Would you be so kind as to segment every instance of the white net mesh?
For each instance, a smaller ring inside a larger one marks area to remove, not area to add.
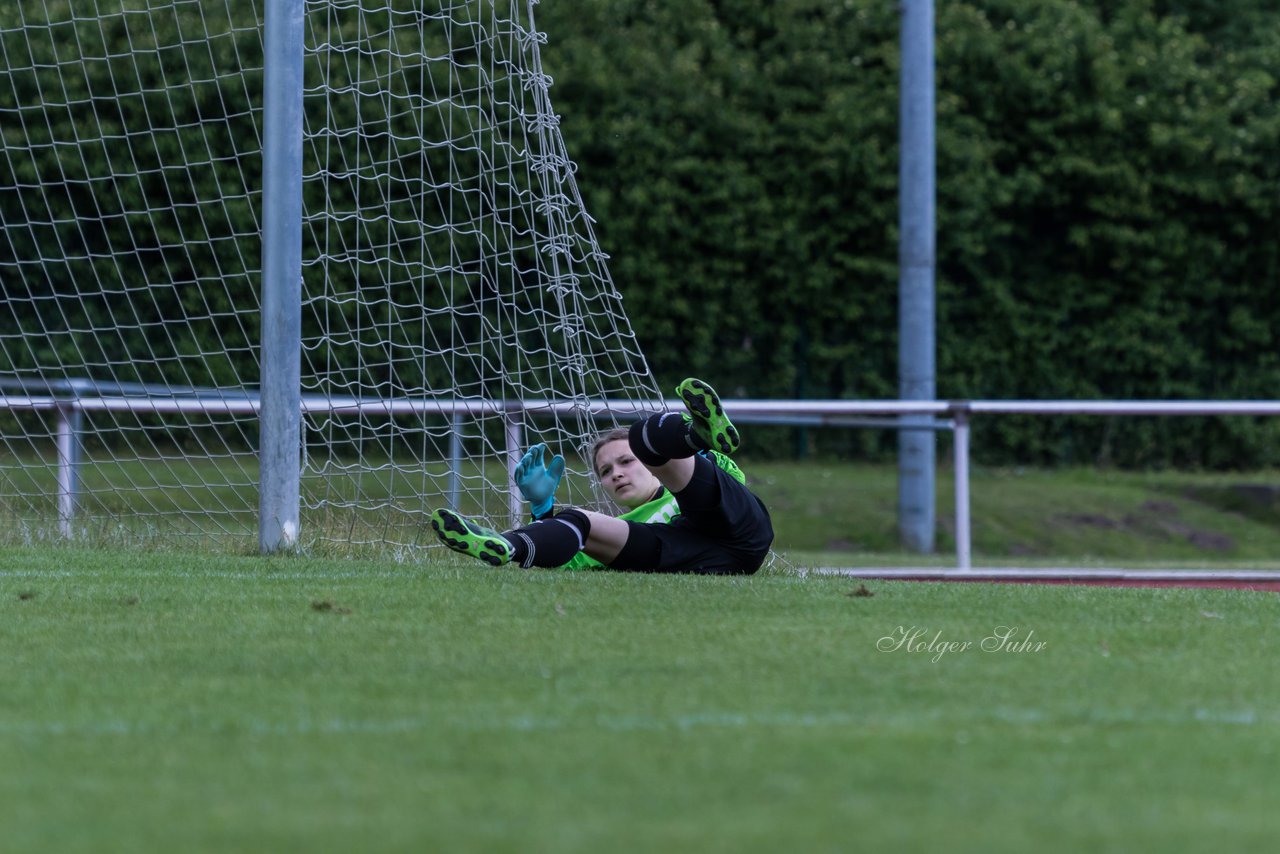
[[[530,2],[423,2],[419,0],[317,0],[306,4],[303,267],[303,392],[306,405],[302,540],[426,546],[420,514],[447,503],[502,524],[511,521],[508,468],[515,450],[541,440],[567,453],[583,449],[599,426],[585,408],[603,398],[654,402],[660,397],[632,335],[580,197],[549,99]],[[251,0],[25,0],[0,9],[0,403],[0,537],[170,540],[182,536],[252,547],[257,530],[256,416],[262,145],[262,7]],[[587,477],[570,478],[566,500],[589,501]]]

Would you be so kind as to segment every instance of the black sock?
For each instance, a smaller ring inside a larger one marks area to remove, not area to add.
[[[680,413],[669,412],[651,415],[636,422],[630,427],[629,442],[631,450],[642,463],[651,466],[662,465],[670,460],[690,457],[699,451],[708,449]]]
[[[506,533],[502,535],[513,547],[512,561],[525,568],[535,567],[550,568],[561,566],[578,554],[585,546],[590,529],[590,520],[582,511],[572,508],[559,512],[556,516],[544,519]]]

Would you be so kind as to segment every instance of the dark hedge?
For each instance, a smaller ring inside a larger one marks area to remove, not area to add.
[[[993,0],[937,3],[938,158],[937,389],[942,398],[1276,398],[1280,371],[1279,329],[1280,9],[1262,0]],[[535,7],[555,105],[580,187],[641,345],[665,388],[691,372],[710,378],[730,397],[893,398],[897,389],[897,5],[889,0],[546,0]],[[93,256],[115,228],[152,236],[133,261],[193,286],[215,277],[231,299],[255,300],[258,141],[246,119],[258,108],[259,72],[240,82],[189,67],[193,59],[212,68],[252,53],[259,40],[253,29],[224,31],[206,56],[158,49],[115,87],[135,94],[91,104],[107,127],[125,128],[132,112],[147,111],[171,130],[156,136],[151,163],[113,163],[112,147],[45,146],[35,158],[19,153],[28,140],[77,139],[77,109],[42,105],[42,78],[82,92],[87,76],[111,74],[109,62],[86,63],[77,78],[57,54],[76,37],[107,56],[142,50],[166,34],[129,31],[143,19],[118,15],[104,27],[79,19],[44,46],[11,29],[12,9],[1,21],[7,56],[46,51],[39,71],[0,71],[5,156],[0,159],[0,211],[6,223],[35,218],[45,225],[4,233],[4,297],[90,326],[113,322],[113,297],[72,305],[74,282],[13,275],[43,239],[82,254],[94,275],[128,281],[131,272]],[[1280,464],[1280,429],[1269,420],[1002,419],[979,423],[974,449],[987,461],[1246,467]],[[207,305],[176,285],[145,305],[156,316],[208,315],[209,323],[146,347],[166,377],[199,384],[255,375],[255,323],[232,321],[228,306]],[[242,131],[180,181],[168,180],[162,165],[183,152],[189,120],[219,118]],[[826,452],[889,454],[892,434],[828,431],[808,437]],[[146,334],[147,317],[130,317],[115,338],[98,341],[100,362],[119,360]],[[165,211],[201,204],[231,186],[236,199],[193,230]],[[172,75],[198,72],[209,80],[162,99],[155,91]],[[0,337],[22,329],[24,314],[0,310]],[[185,3],[165,25],[187,38],[181,15],[198,13]],[[49,352],[85,344],[53,336],[37,345]],[[784,431],[772,431],[764,444],[792,451]],[[107,186],[96,177],[105,170],[134,176]],[[32,188],[55,172],[67,179],[58,187]],[[8,356],[36,365],[40,352]],[[72,213],[100,223],[72,225]]]

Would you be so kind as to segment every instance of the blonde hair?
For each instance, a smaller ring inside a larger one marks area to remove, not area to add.
[[[596,461],[599,450],[605,445],[615,441],[629,441],[630,429],[625,427],[617,427],[598,435],[590,447],[589,452],[593,473],[596,473]]]

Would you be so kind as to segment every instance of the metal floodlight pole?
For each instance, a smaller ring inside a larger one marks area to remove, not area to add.
[[[901,0],[900,138],[899,353],[899,393],[902,400],[932,400],[935,395],[935,153],[934,0]],[[934,550],[936,441],[934,431],[925,427],[932,417],[906,415],[899,435],[898,518],[901,543],[917,553],[930,553]]]
[[[302,131],[304,0],[266,0],[265,9],[263,198],[262,235],[260,469],[259,544],[261,553],[270,553],[296,545],[299,531],[301,444],[301,369]]]

